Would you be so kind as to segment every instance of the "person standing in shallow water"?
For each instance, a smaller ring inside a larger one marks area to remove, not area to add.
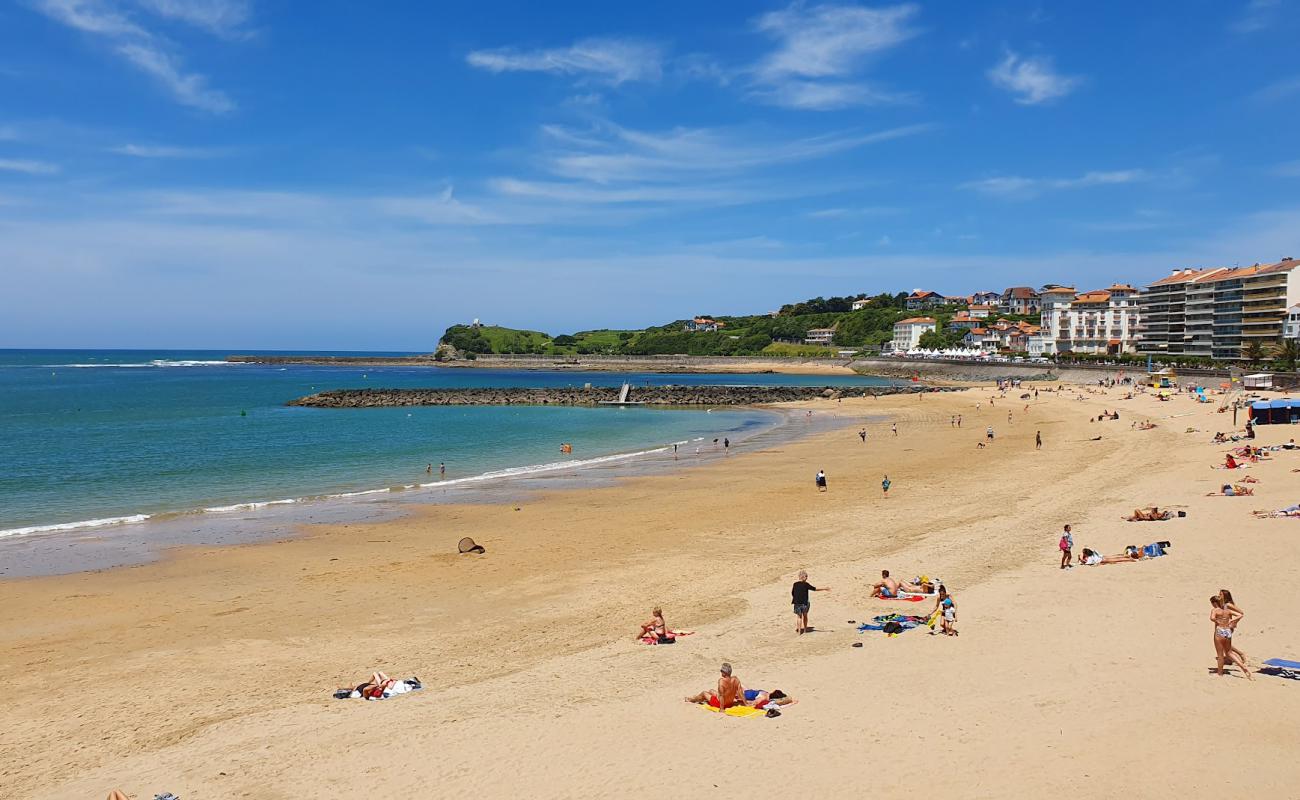
[[[440,479],[445,479],[446,469],[445,462],[440,462],[439,471]]]

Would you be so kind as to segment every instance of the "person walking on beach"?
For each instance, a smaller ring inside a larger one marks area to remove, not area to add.
[[[897,438],[898,434],[897,424],[896,422],[891,425],[893,435]]]
[[[1041,431],[1037,431],[1035,439],[1035,450],[1041,450],[1042,446],[1042,442]]]
[[[818,588],[807,582],[808,575],[806,571],[801,570],[798,575],[798,580],[792,585],[792,601],[793,611],[797,618],[796,633],[801,634],[813,630],[807,621],[810,608],[809,592],[830,591],[829,587]]]
[[[679,445],[675,442],[672,447],[673,457],[674,455],[674,460],[678,460],[678,451]]]
[[[724,437],[723,441],[724,451],[725,454],[729,455],[729,449],[730,445],[729,438]]]
[[[938,588],[938,597],[932,615],[939,615],[941,619],[941,633],[948,636],[957,636],[958,632],[955,629],[956,609],[955,602],[942,583]]]
[[[815,477],[815,483],[819,492],[823,492],[827,491],[827,482],[824,470],[819,470]]]
[[[957,415],[957,427],[960,429],[962,426],[962,415],[958,414],[960,415]]]
[[[986,439],[991,442],[994,438],[994,430],[991,425],[986,427]]]
[[[858,433],[859,436],[863,444],[865,444],[867,437],[867,432],[865,428],[862,428]]]
[[[1225,609],[1238,615],[1237,619],[1231,625],[1234,635],[1238,624],[1244,613],[1235,603],[1230,591],[1226,589],[1220,589],[1218,595],[1222,601]],[[1240,658],[1244,663],[1246,660],[1246,656],[1237,646],[1234,638],[1230,645],[1231,652]]]
[[[1061,569],[1072,569],[1071,563],[1073,542],[1071,525],[1066,524],[1058,544],[1062,554],[1060,566]]]
[[[891,482],[886,473],[883,479],[881,484],[884,498],[887,499],[889,490],[891,485]]]
[[[1224,676],[1224,664],[1230,661],[1237,665],[1248,679],[1253,681],[1253,677],[1243,659],[1232,650],[1232,638],[1236,624],[1243,616],[1240,611],[1234,612],[1225,608],[1222,598],[1216,594],[1210,598],[1212,608],[1210,619],[1214,628],[1213,640],[1215,648],[1217,675]]]

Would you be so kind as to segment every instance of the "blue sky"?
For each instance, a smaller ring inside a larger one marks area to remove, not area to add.
[[[307,4],[262,0],[19,0],[0,6],[0,346],[428,349],[447,324],[475,319],[551,331],[658,323],[699,313],[754,313],[811,296],[930,288],[952,294],[1015,284],[1149,282],[1175,266],[1250,263],[1300,254],[1300,64],[1291,56],[1300,28],[1300,4],[1292,0],[1184,0],[1180,2],[644,3]]]

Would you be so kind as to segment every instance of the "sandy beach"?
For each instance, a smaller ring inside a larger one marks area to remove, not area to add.
[[[1208,597],[1229,587],[1246,613],[1237,640],[1254,665],[1272,656],[1300,660],[1297,519],[1252,519],[1250,511],[1300,502],[1300,452],[1286,452],[1234,474],[1211,469],[1229,448],[1209,441],[1232,422],[1213,405],[1102,393],[1044,392],[1027,403],[983,387],[960,393],[809,402],[809,410],[850,417],[845,429],[613,486],[531,495],[514,504],[429,506],[393,523],[312,528],[299,538],[264,544],[178,550],[161,562],[104,572],[0,582],[0,789],[22,798],[102,798],[115,787],[134,798],[170,791],[183,798],[424,797],[842,797],[922,791],[949,798],[1027,796],[1045,791],[1075,797],[1211,797],[1227,793],[1293,797],[1300,782],[1300,685],[1277,677],[1214,676]],[[868,598],[881,569],[942,577],[959,605],[956,639],[914,630],[892,639],[851,625],[888,612],[925,613],[933,606]],[[682,696],[712,687],[724,659],[748,687],[782,689],[799,700],[777,719],[726,718],[683,703]],[[1059,570],[1057,542],[1063,523],[1073,523],[1076,545],[1116,554],[1126,545],[1169,540],[1170,556],[1139,563]],[[361,682],[374,670],[423,680],[424,690],[380,702],[334,699],[332,690]],[[644,647],[633,637],[654,604],[662,604],[670,627],[697,631],[672,646]],[[810,634],[795,635],[789,592],[799,569],[830,590],[813,595]],[[1152,503],[1188,514],[1166,522],[1126,523],[1120,517]],[[1254,497],[1206,497],[1207,492],[1248,475],[1258,479]],[[1264,425],[1255,444],[1284,443],[1294,428]],[[486,545],[484,556],[454,555],[462,535]],[[855,433],[868,416],[898,422],[872,422],[865,445]],[[1091,422],[1103,408],[1120,410],[1120,421]],[[828,474],[829,492],[812,487],[818,468]],[[1159,423],[1153,431],[1129,427],[1142,418]],[[886,500],[879,489],[885,472],[894,483]],[[989,424],[997,439],[980,449]]]

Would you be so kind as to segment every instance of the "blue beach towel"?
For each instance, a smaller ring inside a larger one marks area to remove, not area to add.
[[[1300,680],[1300,662],[1274,658],[1264,662],[1264,668],[1259,669],[1259,673],[1282,677],[1295,680]]]

